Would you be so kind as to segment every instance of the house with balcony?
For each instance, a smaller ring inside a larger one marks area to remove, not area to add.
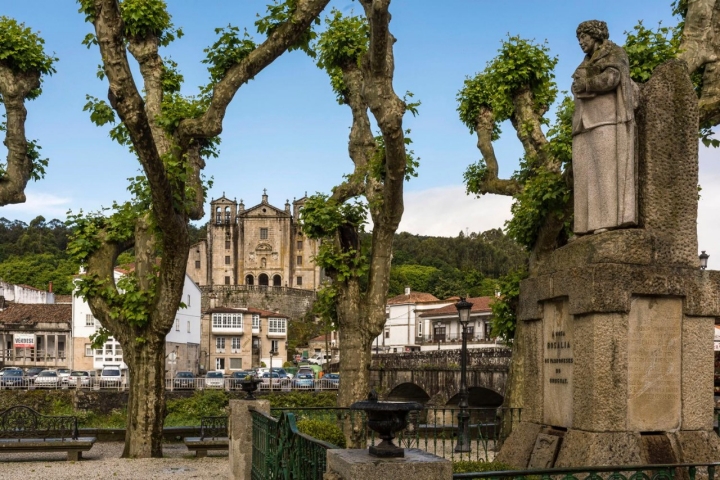
[[[453,302],[444,306],[432,309],[427,309],[420,313],[418,323],[424,324],[426,334],[419,341],[422,351],[440,349],[460,348],[462,341],[462,326],[459,321],[458,312],[454,304],[460,299],[455,297],[448,300]],[[473,304],[470,311],[470,320],[466,328],[466,337],[469,348],[478,348],[494,346],[496,342],[491,336],[491,325],[492,311],[490,304],[495,297],[472,297],[465,300]]]
[[[280,313],[249,307],[216,307],[212,301],[211,307],[203,314],[202,341],[201,351],[204,358],[203,365],[205,370],[214,370],[228,373],[258,367],[264,364],[268,367],[282,367],[287,357],[287,332],[289,316]]]
[[[185,275],[182,299],[185,306],[176,312],[175,322],[166,338],[165,370],[170,378],[175,372],[183,370],[198,373],[200,368],[200,357],[201,321],[200,317],[201,293],[199,288],[188,275]],[[107,366],[118,366],[122,369],[128,368],[123,360],[122,345],[111,336],[101,347],[93,350],[91,337],[102,325],[93,315],[87,302],[78,296],[72,296],[72,360],[69,368],[80,370],[99,370]],[[127,274],[126,270],[117,267],[114,273],[116,282],[123,276]]]
[[[372,351],[376,353],[399,353],[420,350],[423,341],[427,334],[428,322],[419,321],[418,314],[426,310],[436,309],[451,304],[451,300],[440,300],[428,293],[411,291],[410,287],[406,287],[404,294],[388,299],[386,307],[386,321],[383,332],[377,337],[373,343]]]
[[[40,367],[51,368],[69,368],[69,352],[71,341],[71,335],[72,313],[70,304],[38,303],[25,304],[15,303],[6,303],[3,298],[0,304],[0,366]]]

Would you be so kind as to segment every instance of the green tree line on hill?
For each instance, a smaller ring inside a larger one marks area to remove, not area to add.
[[[67,255],[66,250],[71,229],[63,221],[56,219],[48,221],[42,216],[38,216],[28,224],[23,221],[0,218],[0,280],[13,284],[27,285],[46,291],[51,281],[53,285],[53,291],[58,294],[70,294],[72,290],[72,278],[79,272],[79,265]],[[197,227],[189,225],[193,242],[205,236],[205,226]],[[133,255],[124,255],[123,262],[129,263],[133,261]]]

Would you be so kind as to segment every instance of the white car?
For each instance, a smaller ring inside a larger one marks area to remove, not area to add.
[[[37,388],[57,388],[60,383],[60,379],[56,371],[50,370],[44,370],[38,374],[34,381],[34,386]]]
[[[224,376],[223,372],[219,371],[211,371],[206,374],[204,383],[206,388],[211,389],[223,389],[225,386]]]
[[[71,373],[71,370],[66,368],[58,368],[56,371],[60,380],[60,383],[68,383],[68,380]]]
[[[70,388],[75,388],[79,387],[84,388],[91,387],[95,384],[96,372],[94,371],[79,371],[73,370],[68,378],[67,383]]]
[[[122,383],[122,378],[121,371],[119,367],[105,367],[102,371],[99,379],[99,383],[100,387],[120,387]]]

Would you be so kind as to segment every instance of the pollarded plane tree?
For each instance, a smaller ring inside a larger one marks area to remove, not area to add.
[[[458,95],[460,120],[477,136],[477,144],[482,156],[478,162],[469,166],[464,175],[467,192],[480,196],[487,193],[513,196],[512,217],[506,224],[508,234],[530,253],[528,269],[531,274],[553,250],[565,244],[572,233],[572,137],[571,122],[574,104],[567,95],[558,104],[555,121],[551,124],[545,116],[556,99],[557,93],[553,72],[557,59],[550,56],[548,46],[516,37],[509,37],[502,44],[498,54],[483,71],[467,79]],[[698,94],[700,113],[699,136],[705,145],[720,146],[711,129],[720,122],[720,0],[679,0],[673,3],[673,11],[682,19],[676,27],[647,28],[641,23],[628,33],[624,47],[629,57],[631,78],[641,84],[649,79],[655,67],[672,58],[680,58],[686,62]],[[503,299],[494,303],[494,333],[511,341],[516,334],[515,308],[519,292],[519,283],[526,273],[515,272],[500,281]],[[525,151],[519,169],[507,178],[500,178],[498,160],[492,143],[500,136],[500,124],[506,120],[510,122]],[[514,396],[520,390],[512,387],[522,382],[523,345],[514,345],[513,362],[506,405],[519,407],[519,399]]]
[[[38,143],[34,140],[28,140],[26,136],[25,123],[27,116],[26,101],[35,99],[40,95],[43,77],[55,73],[54,63],[59,59],[46,53],[44,49],[44,40],[25,25],[5,16],[0,16],[0,102],[5,110],[4,119],[0,123],[0,130],[5,132],[4,144],[7,149],[6,161],[0,165],[0,206],[26,202],[25,189],[29,180],[38,180],[44,177],[48,160],[41,158]]]
[[[180,306],[189,244],[188,221],[202,218],[206,185],[202,173],[206,157],[215,155],[225,111],[237,90],[286,51],[298,48],[307,50],[312,34],[311,27],[329,0],[288,0],[268,6],[268,14],[256,21],[257,31],[267,37],[257,45],[247,33],[243,36],[235,26],[217,30],[219,39],[205,51],[210,81],[195,97],[180,95],[182,78],[175,63],[161,56],[160,49],[181,36],[181,31],[174,28],[164,0],[80,0],[81,10],[95,30],[84,39],[87,46],[98,46],[103,66],[97,75],[108,82],[108,102],[89,96],[86,107],[93,121],[99,125],[114,124],[109,135],[130,150],[142,166],[142,174],[130,182],[133,201],[114,205],[110,212],[72,215],[70,219],[75,229],[69,250],[86,269],[78,284],[78,289],[103,327],[94,343],[102,343],[110,334],[122,345],[124,358],[129,370],[130,391],[124,457],[160,457],[164,414],[164,342]],[[113,273],[118,255],[132,248],[135,254],[135,269],[115,284]],[[129,57],[136,61],[141,78],[136,82]]]
[[[339,102],[351,108],[352,120],[348,150],[355,169],[329,196],[317,195],[309,199],[302,211],[302,228],[308,237],[324,239],[315,260],[334,281],[321,296],[330,316],[335,318],[339,329],[341,350],[340,369],[342,379],[338,400],[339,406],[346,406],[367,396],[369,391],[369,370],[372,342],[381,332],[385,322],[385,306],[389,283],[393,238],[403,214],[403,184],[414,172],[416,164],[407,148],[408,140],[403,129],[403,117],[408,110],[415,112],[416,105],[397,96],[393,89],[394,58],[393,49],[394,38],[390,32],[389,0],[360,0],[365,17],[343,16],[336,11],[326,20],[327,28],[317,43],[319,66],[327,71]],[[373,224],[369,254],[361,246],[360,233],[368,211]],[[368,110],[372,113],[381,134],[374,136]]]

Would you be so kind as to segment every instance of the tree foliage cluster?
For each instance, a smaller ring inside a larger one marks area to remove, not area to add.
[[[497,288],[497,279],[513,270],[524,268],[527,256],[521,247],[499,229],[479,233],[472,232],[466,235],[463,231],[456,237],[437,237],[413,235],[405,232],[395,235],[389,294],[390,296],[402,294],[405,287],[409,286],[412,290],[430,293],[439,298],[446,298],[456,295],[481,296],[492,296]]]

